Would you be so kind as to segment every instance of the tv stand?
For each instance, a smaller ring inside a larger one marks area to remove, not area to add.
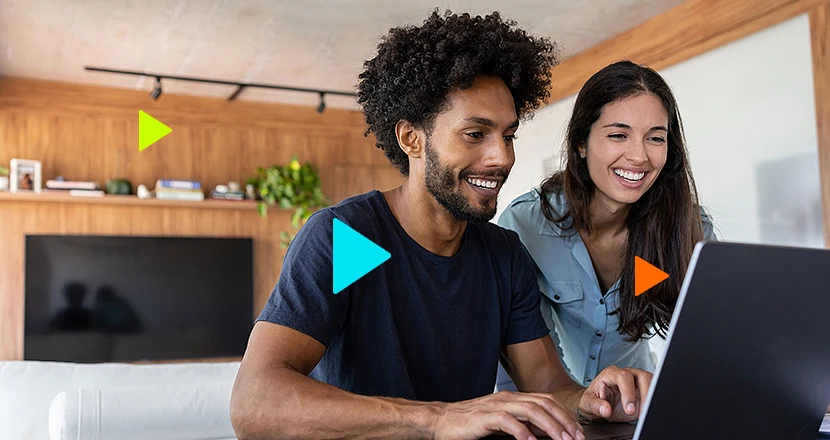
[[[0,360],[23,360],[24,353],[25,236],[41,234],[61,235],[158,236],[242,237],[253,238],[254,290],[252,317],[256,317],[265,304],[279,276],[284,252],[280,246],[280,231],[292,231],[290,223],[291,211],[272,209],[264,219],[257,214],[256,201],[241,202],[209,200],[198,202],[142,200],[132,196],[77,197],[60,194],[31,194],[0,192],[0,241],[2,248],[0,255]]]

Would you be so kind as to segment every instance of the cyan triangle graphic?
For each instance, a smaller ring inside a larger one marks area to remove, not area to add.
[[[341,221],[335,218],[333,222],[333,293],[337,294],[344,289],[389,259],[391,254]]]

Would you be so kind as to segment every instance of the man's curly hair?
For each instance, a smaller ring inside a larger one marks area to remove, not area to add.
[[[455,15],[448,11],[441,15],[436,9],[421,27],[409,26],[392,28],[378,46],[378,55],[364,63],[364,71],[359,75],[358,100],[363,109],[368,127],[365,134],[374,133],[377,139],[377,147],[383,149],[389,161],[405,175],[409,173],[408,157],[398,146],[395,127],[400,120],[405,120],[430,133],[435,118],[446,103],[447,93],[454,88],[467,89],[479,75],[498,77],[504,81],[513,96],[517,114],[523,118],[529,117],[548,98],[552,69],[557,62],[556,47],[549,39],[532,36],[516,26],[516,21],[502,19],[498,11],[486,16]]]

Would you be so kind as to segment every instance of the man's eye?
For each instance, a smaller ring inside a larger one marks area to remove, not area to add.
[[[514,134],[513,135],[509,135],[504,137],[504,140],[508,142],[512,142],[519,138],[518,137],[518,136]]]
[[[483,133],[481,132],[472,132],[470,133],[466,133],[467,135],[468,136],[475,139],[479,139],[483,138]]]

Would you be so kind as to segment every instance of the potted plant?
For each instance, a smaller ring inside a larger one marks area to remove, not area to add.
[[[0,165],[0,191],[4,191],[8,190],[9,186],[9,170],[6,166]]]
[[[296,230],[310,217],[315,210],[327,206],[326,198],[321,189],[319,177],[313,166],[307,163],[301,164],[295,155],[288,165],[274,165],[268,168],[258,168],[255,176],[246,182],[255,186],[257,195],[261,200],[258,206],[259,216],[266,217],[268,205],[276,205],[287,210],[293,210],[291,221],[292,227]],[[294,235],[284,231],[281,234],[281,245],[284,249],[293,239]]]

